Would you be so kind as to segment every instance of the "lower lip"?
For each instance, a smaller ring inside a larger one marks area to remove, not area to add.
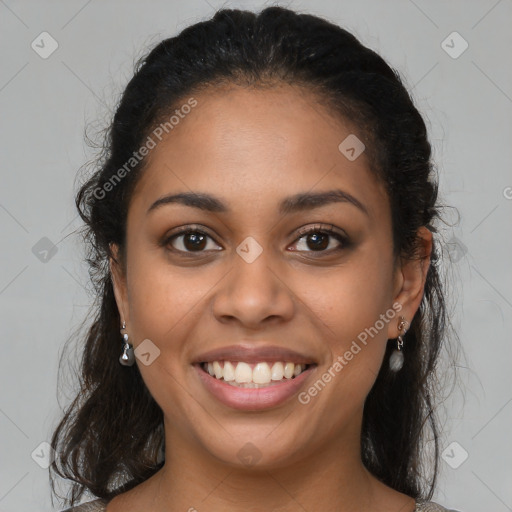
[[[233,386],[221,380],[211,376],[201,368],[201,364],[193,364],[198,374],[200,379],[210,393],[226,406],[237,409],[251,411],[262,410],[278,406],[296,394],[313,372],[317,365],[312,365],[298,376],[292,379],[266,387],[260,388],[244,388]]]

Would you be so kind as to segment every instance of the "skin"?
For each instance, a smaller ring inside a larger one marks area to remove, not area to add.
[[[418,231],[424,251],[424,260],[393,260],[390,205],[386,192],[371,173],[366,153],[350,162],[337,147],[351,133],[361,134],[345,120],[335,116],[307,91],[285,84],[262,90],[233,87],[228,90],[210,89],[195,96],[199,104],[151,151],[147,167],[134,192],[128,211],[126,261],[120,265],[116,246],[110,263],[117,304],[133,347],[149,338],[161,353],[148,367],[135,359],[147,387],[163,411],[166,441],[165,466],[153,477],[109,502],[107,512],[144,510],[152,512],[198,510],[218,511],[295,510],[413,512],[415,500],[382,484],[365,469],[360,458],[360,434],[363,405],[382,363],[387,340],[399,336],[397,313],[320,393],[304,406],[295,398],[270,410],[241,412],[218,403],[201,383],[190,361],[203,352],[249,339],[254,345],[275,344],[312,355],[318,362],[313,383],[346,352],[357,335],[375,323],[396,301],[402,305],[401,313],[410,323],[421,302],[432,244],[432,233],[424,227]],[[281,216],[276,209],[281,199],[298,193],[333,189],[346,190],[367,207],[368,216],[347,201]],[[147,212],[152,203],[166,194],[192,191],[213,194],[229,206],[231,213],[212,213],[175,203]],[[320,225],[346,231],[352,243],[346,247],[331,236],[322,252],[297,229]],[[163,244],[176,227],[198,223],[211,237],[200,253],[183,235]],[[236,253],[237,246],[249,235],[258,241],[264,252],[250,265]],[[259,449],[259,462],[247,468],[236,454],[249,441]],[[188,251],[191,257],[179,256],[179,250]]]

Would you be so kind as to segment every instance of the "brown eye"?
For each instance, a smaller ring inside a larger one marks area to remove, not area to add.
[[[166,239],[165,245],[171,246],[173,251],[184,253],[191,253],[195,252],[200,253],[209,250],[217,250],[218,246],[209,242],[214,240],[207,234],[201,231],[194,229],[187,228],[179,232],[174,234]]]
[[[314,227],[302,230],[301,229],[300,236],[295,243],[298,247],[296,251],[314,252],[327,253],[344,249],[349,246],[349,242],[348,237],[337,232],[330,228],[326,228],[322,229],[315,225]]]
[[[187,233],[183,235],[183,239],[182,243],[186,250],[193,251],[198,251],[203,250],[206,246],[206,235],[199,233]]]
[[[317,232],[306,235],[306,246],[314,251],[319,250],[325,250],[329,245],[329,241],[330,235],[323,233]]]

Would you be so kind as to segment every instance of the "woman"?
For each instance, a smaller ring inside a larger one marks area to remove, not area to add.
[[[309,510],[404,512],[447,510],[432,502],[439,454],[433,396],[434,368],[447,326],[435,224],[440,212],[425,124],[396,72],[351,34],[321,18],[271,6],[260,13],[220,9],[212,19],[189,27],[176,37],[162,41],[140,62],[117,107],[98,170],[79,191],[76,204],[86,224],[90,261],[98,291],[98,312],[84,342],[80,392],[53,434],[52,445],[58,454],[51,471],[74,482],[68,510],[168,512],[172,511]],[[434,439],[433,460],[425,460],[423,441],[429,433]],[[86,505],[74,506],[85,490],[98,497]]]

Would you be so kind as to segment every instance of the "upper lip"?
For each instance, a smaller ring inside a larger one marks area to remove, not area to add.
[[[203,353],[194,359],[193,363],[201,363],[224,360],[233,361],[241,361],[250,363],[267,362],[293,362],[299,364],[316,364],[315,360],[310,356],[285,348],[273,345],[255,345],[252,343],[239,343],[239,344],[227,346],[211,350]]]

